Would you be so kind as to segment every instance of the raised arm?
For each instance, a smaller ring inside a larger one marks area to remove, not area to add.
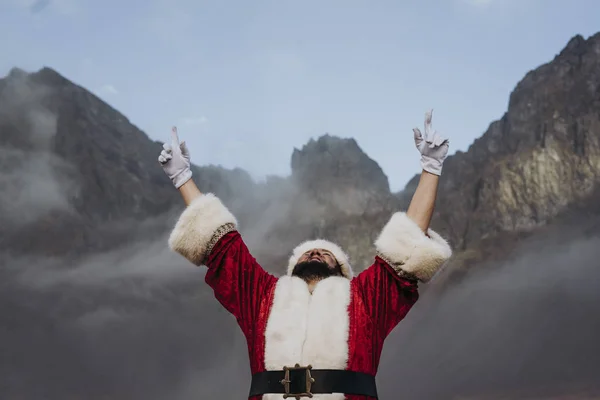
[[[439,176],[423,170],[421,174],[419,183],[408,208],[406,212],[407,216],[417,224],[425,234],[428,230],[434,210],[439,180]]]
[[[433,213],[436,199],[439,180],[442,170],[444,160],[447,156],[449,145],[449,141],[441,136],[432,129],[432,116],[433,110],[426,112],[424,125],[425,133],[424,137],[418,128],[413,129],[415,144],[421,155],[421,165],[423,169],[418,186],[414,194],[407,211],[407,216],[413,220],[425,233],[427,233]]]
[[[401,321],[418,299],[417,282],[428,282],[443,266],[451,256],[452,250],[444,238],[429,228],[434,209],[439,179],[443,163],[448,151],[448,141],[431,130],[431,112],[427,112],[425,120],[425,138],[418,129],[414,130],[416,145],[421,154],[421,164],[423,168],[420,181],[407,211],[394,213],[382,230],[375,243],[377,254],[374,264],[358,275],[354,282],[363,294],[364,301],[383,338]]]
[[[407,274],[421,281],[426,282],[432,278],[446,262],[452,253],[448,244],[441,236],[429,228],[434,209],[439,179],[444,161],[446,159],[449,147],[449,140],[438,134],[432,127],[432,109],[426,113],[424,125],[425,131],[423,135],[418,128],[413,128],[415,144],[421,155],[421,164],[423,171],[417,188],[406,213],[399,212],[394,214],[375,243],[379,255],[396,270],[403,274]]]
[[[192,179],[190,179],[184,183],[179,187],[179,191],[184,201],[186,206],[189,206],[193,201],[193,200],[202,195],[202,194]]]
[[[184,142],[180,143],[174,127],[170,144],[166,144],[158,159],[164,170],[180,193],[187,207],[180,216],[169,238],[169,247],[183,256],[196,266],[204,265],[208,267],[205,280],[213,290],[218,301],[235,316],[245,333],[252,328],[253,322],[263,306],[261,299],[274,288],[276,278],[266,272],[251,255],[238,230],[238,223],[234,216],[218,197],[211,193],[202,194],[192,179],[189,152]]]

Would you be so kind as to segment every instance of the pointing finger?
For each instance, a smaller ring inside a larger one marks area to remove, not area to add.
[[[425,114],[424,129],[425,127],[425,135],[426,139],[430,137],[431,132],[431,128],[432,120],[433,109],[429,109]]]
[[[177,129],[175,126],[173,126],[171,135],[172,143],[178,147],[179,145],[179,139]]]
[[[431,109],[427,111],[425,115],[425,124],[431,124],[432,121],[433,109]]]

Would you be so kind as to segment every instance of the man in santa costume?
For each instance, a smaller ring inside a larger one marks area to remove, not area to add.
[[[239,232],[236,218],[214,194],[200,192],[191,178],[189,151],[184,142],[180,143],[174,127],[171,142],[166,144],[158,159],[162,167],[182,196],[187,206],[177,222],[169,238],[170,247],[196,265],[208,267],[205,280],[214,291],[215,297],[237,320],[247,340],[252,378],[249,396],[251,400],[294,398],[368,400],[377,398],[375,378],[384,341],[397,324],[405,317],[418,298],[418,282],[427,282],[440,270],[452,254],[451,248],[441,236],[429,228],[434,206],[439,178],[448,150],[448,141],[431,129],[432,111],[425,116],[425,132],[414,129],[415,144],[421,155],[422,172],[419,184],[407,211],[393,214],[374,243],[377,253],[371,266],[355,275],[347,255],[339,246],[324,239],[306,241],[292,251],[287,267],[287,274],[279,278],[265,271],[250,253]]]

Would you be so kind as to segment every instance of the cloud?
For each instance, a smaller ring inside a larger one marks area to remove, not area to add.
[[[72,207],[68,199],[72,194],[76,192],[78,187],[76,183],[63,177],[60,171],[70,168],[63,160],[48,152],[42,151],[25,151],[0,147],[0,165],[4,168],[0,175],[0,185],[4,189],[0,195],[0,207],[2,211],[0,215],[4,223],[9,223],[15,226],[33,222],[52,211],[72,212]]]
[[[109,95],[115,95],[119,94],[119,91],[111,84],[105,84],[99,89],[99,93]]]
[[[188,400],[199,398],[243,398],[249,385],[246,343],[234,320],[222,309],[202,280],[205,268],[197,268],[169,250],[164,236],[156,240],[76,261],[24,258],[0,264],[0,282],[9,282],[0,294],[0,321],[14,328],[0,332],[0,348],[11,362],[0,363],[10,378],[6,387],[24,398],[36,398],[35,387],[42,387],[51,398],[83,397],[95,400],[122,394],[124,398],[157,400],[161,399]],[[596,378],[600,328],[598,318],[600,294],[597,289],[600,237],[577,238],[573,231],[565,232],[562,246],[555,245],[561,238],[545,238],[543,243],[527,243],[510,261],[491,269],[480,269],[443,292],[423,291],[422,298],[386,342],[378,377],[381,398],[395,398],[400,389],[405,398],[429,400],[444,398],[481,399],[518,398],[519,389],[537,387],[541,398],[546,394],[560,395],[565,383],[590,389],[600,388]],[[56,368],[53,373],[42,367],[49,364]]]
[[[100,287],[111,284],[116,290],[119,281],[133,279],[147,280],[149,285],[159,286],[168,282],[182,282],[198,274],[197,268],[193,267],[184,259],[170,250],[166,244],[168,238],[161,236],[151,241],[140,241],[122,249],[118,249],[104,253],[91,255],[69,264],[67,269],[63,258],[53,258],[23,257],[19,259],[9,259],[7,263],[17,272],[15,276],[22,286],[37,289],[48,289],[65,285],[82,288],[87,287]],[[153,220],[149,219],[137,227],[137,231],[132,229],[133,234],[141,238],[144,230],[150,230],[157,224],[164,225],[163,219]],[[125,293],[139,298],[146,297],[142,290]],[[133,221],[126,221],[132,225],[136,223]],[[128,287],[126,291],[131,291],[132,287]]]

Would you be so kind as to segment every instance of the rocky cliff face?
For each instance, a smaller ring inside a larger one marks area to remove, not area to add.
[[[441,192],[437,226],[446,231],[458,249],[466,249],[481,239],[503,232],[530,230],[544,225],[568,209],[572,205],[592,196],[600,181],[600,33],[586,40],[577,35],[552,61],[528,73],[511,94],[507,113],[500,120],[493,122],[483,136],[475,141],[466,153],[458,153],[447,160]]]

